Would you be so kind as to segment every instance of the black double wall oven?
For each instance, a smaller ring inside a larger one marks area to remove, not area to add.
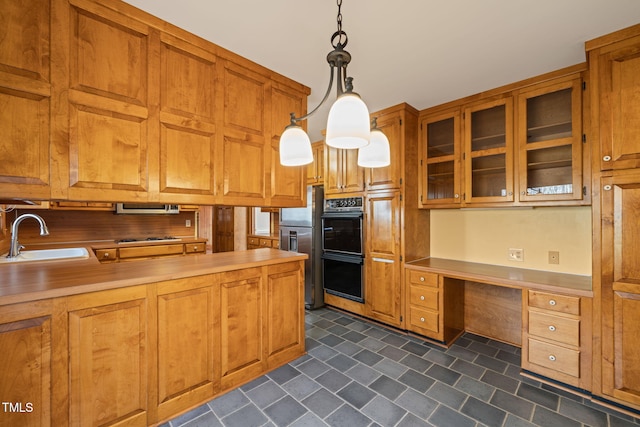
[[[350,197],[349,198],[331,199],[325,200],[324,211],[322,218],[322,236],[323,252],[322,256],[323,276],[323,287],[327,293],[362,303],[364,302],[363,281],[364,260],[363,239],[363,197]]]

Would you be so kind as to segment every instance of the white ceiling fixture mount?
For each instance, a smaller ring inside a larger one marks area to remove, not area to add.
[[[334,69],[336,73],[337,98],[330,110],[328,117],[325,142],[328,146],[341,149],[355,149],[366,150],[358,155],[358,165],[365,167],[381,167],[389,165],[389,141],[377,127],[374,120],[371,128],[368,108],[357,93],[353,92],[353,77],[347,77],[347,67],[351,60],[351,55],[344,49],[349,41],[346,32],[342,30],[342,17],[341,10],[342,0],[337,0],[338,11],[337,18],[337,30],[331,37],[331,44],[334,49],[327,56],[327,61],[330,67],[330,76],[329,85],[321,102],[309,113],[300,117],[296,117],[294,112],[290,114],[290,123],[285,129],[280,139],[280,163],[285,166],[299,166],[311,163],[313,159],[310,139],[304,130],[297,123],[306,119],[315,113],[324,103],[328,98],[333,86],[334,76]]]

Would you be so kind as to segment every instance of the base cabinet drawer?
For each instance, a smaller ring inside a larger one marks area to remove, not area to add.
[[[424,286],[420,286],[410,285],[410,304],[422,308],[433,310],[438,310],[438,295],[439,293],[437,289],[429,288]]]
[[[530,338],[528,341],[529,346],[528,351],[528,361],[533,364],[541,366],[565,374],[578,378],[580,375],[580,351],[563,347],[561,346],[540,341]]]
[[[411,330],[418,333],[438,339],[439,329],[439,316],[438,312],[413,308],[412,307],[410,314],[410,320]]]
[[[574,346],[580,346],[580,320],[573,318],[560,317],[555,315],[531,311],[529,314],[529,335]]]

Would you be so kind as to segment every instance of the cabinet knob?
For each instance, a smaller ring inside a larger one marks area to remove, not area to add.
[[[610,191],[612,188],[612,186],[607,184],[608,185],[604,185],[603,189],[606,191]]]
[[[420,320],[421,322],[425,322],[425,318],[423,317],[421,317]]]
[[[548,328],[549,330],[553,332],[556,331],[556,327],[554,325],[550,325]]]
[[[198,247],[197,246],[193,246],[193,250],[194,252],[198,250]]]
[[[607,155],[603,157],[603,161],[607,161],[605,162],[611,161],[611,156]]]
[[[521,195],[525,195],[526,194],[525,191],[521,191]]]
[[[548,359],[551,361],[556,361],[556,357],[553,355],[549,355]]]
[[[556,301],[552,299],[550,300],[549,301],[549,305],[554,306],[556,305]]]
[[[421,282],[424,282],[425,280],[425,278],[421,276],[420,279]]]
[[[457,192],[455,195],[454,193],[454,198],[457,198],[455,199],[459,198],[459,194]]]
[[[108,258],[110,257],[110,253],[109,252],[105,252],[103,255],[103,258]]]
[[[426,300],[425,299],[425,298],[422,294],[420,297],[421,302],[422,301]]]

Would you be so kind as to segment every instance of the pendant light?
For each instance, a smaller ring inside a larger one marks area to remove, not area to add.
[[[370,133],[370,137],[369,144],[363,147],[358,150],[357,164],[362,167],[374,168],[381,167],[385,167],[390,165],[390,147],[388,139],[382,131],[377,128],[377,120],[375,117],[372,121],[372,127]]]
[[[326,56],[330,69],[330,79],[328,88],[321,102],[309,113],[297,118],[293,112],[290,116],[290,124],[285,129],[280,139],[280,163],[285,166],[298,166],[313,163],[313,158],[310,140],[307,134],[297,123],[306,119],[315,113],[327,100],[333,86],[334,76],[334,69],[336,73],[337,98],[330,110],[328,117],[325,142],[329,146],[340,149],[360,149],[369,146],[372,134],[369,124],[370,117],[368,109],[358,94],[353,91],[353,78],[346,75],[347,66],[351,60],[351,55],[344,49],[348,42],[347,34],[342,29],[342,17],[341,10],[342,0],[337,0],[338,11],[337,20],[337,31],[331,36],[331,44],[334,49]],[[364,158],[372,159],[364,162],[373,165],[388,162],[383,158],[374,157],[382,152],[378,149],[365,153]],[[388,141],[382,132],[377,130],[387,142],[388,151]]]

